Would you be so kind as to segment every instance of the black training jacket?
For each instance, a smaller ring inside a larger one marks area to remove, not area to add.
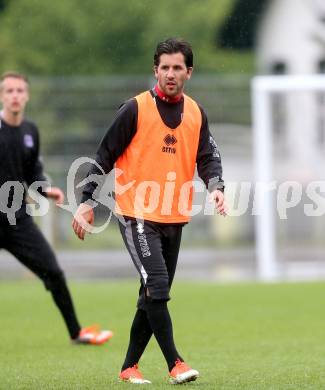
[[[8,124],[0,117],[0,155],[1,159],[0,168],[0,188],[7,182],[10,181],[18,182],[25,186],[29,186],[36,181],[46,181],[43,171],[42,164],[39,157],[39,134],[38,129],[35,124],[24,119],[20,126],[12,126]],[[8,207],[11,207],[13,196],[13,187],[5,200],[5,192],[1,191],[1,197],[0,202],[7,202]],[[26,210],[25,193],[21,210],[16,213],[16,217],[18,218],[26,214]],[[0,210],[0,219],[5,217]],[[39,188],[39,191],[43,196],[44,194]]]

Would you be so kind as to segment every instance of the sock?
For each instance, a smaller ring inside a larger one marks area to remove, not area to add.
[[[151,301],[146,303],[147,313],[148,320],[152,330],[162,351],[167,363],[169,371],[174,367],[176,360],[180,360],[183,361],[176,349],[174,342],[173,335],[173,330],[171,318],[168,310],[166,301]]]
[[[64,278],[59,277],[55,281],[51,280],[51,286],[50,290],[53,298],[62,315],[69,332],[71,339],[74,339],[78,337],[81,328],[79,323],[77,319],[71,296]]]
[[[130,339],[128,348],[125,360],[122,367],[121,371],[133,366],[138,363],[153,333],[148,320],[146,312],[144,310],[138,309],[133,320],[130,332]]]

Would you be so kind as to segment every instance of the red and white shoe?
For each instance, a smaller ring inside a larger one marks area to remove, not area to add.
[[[175,365],[169,374],[170,378],[170,383],[173,384],[180,384],[192,381],[195,381],[199,376],[199,371],[195,370],[190,367],[184,362],[177,360],[175,363]]]
[[[119,375],[119,379],[125,382],[128,382],[134,384],[148,384],[152,383],[148,380],[144,379],[143,375],[142,374],[139,370],[137,364],[132,367],[130,367],[122,371]]]
[[[113,332],[109,330],[101,330],[98,325],[91,325],[93,326],[86,327],[80,330],[79,336],[75,339],[72,340],[73,343],[78,344],[84,344],[99,345],[103,344],[113,337]]]

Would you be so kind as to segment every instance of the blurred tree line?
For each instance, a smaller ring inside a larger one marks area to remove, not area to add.
[[[172,36],[179,36],[191,42],[194,50],[196,71],[216,73],[249,73],[253,71],[253,56],[250,50],[237,51],[218,48],[216,38],[218,30],[233,6],[234,0],[165,0],[158,3],[151,0],[130,0],[126,1],[110,0],[64,0],[59,1],[45,0],[0,0],[0,48],[1,56],[0,71],[15,69],[33,75],[99,75],[125,73],[148,74],[152,70],[153,53],[157,42]]]

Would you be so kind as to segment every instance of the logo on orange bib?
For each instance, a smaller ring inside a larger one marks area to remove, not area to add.
[[[164,142],[167,146],[163,146],[162,149],[162,151],[166,153],[170,153],[175,154],[176,152],[176,148],[170,146],[177,144],[177,140],[176,137],[173,135],[167,134],[164,138],[163,140]]]

